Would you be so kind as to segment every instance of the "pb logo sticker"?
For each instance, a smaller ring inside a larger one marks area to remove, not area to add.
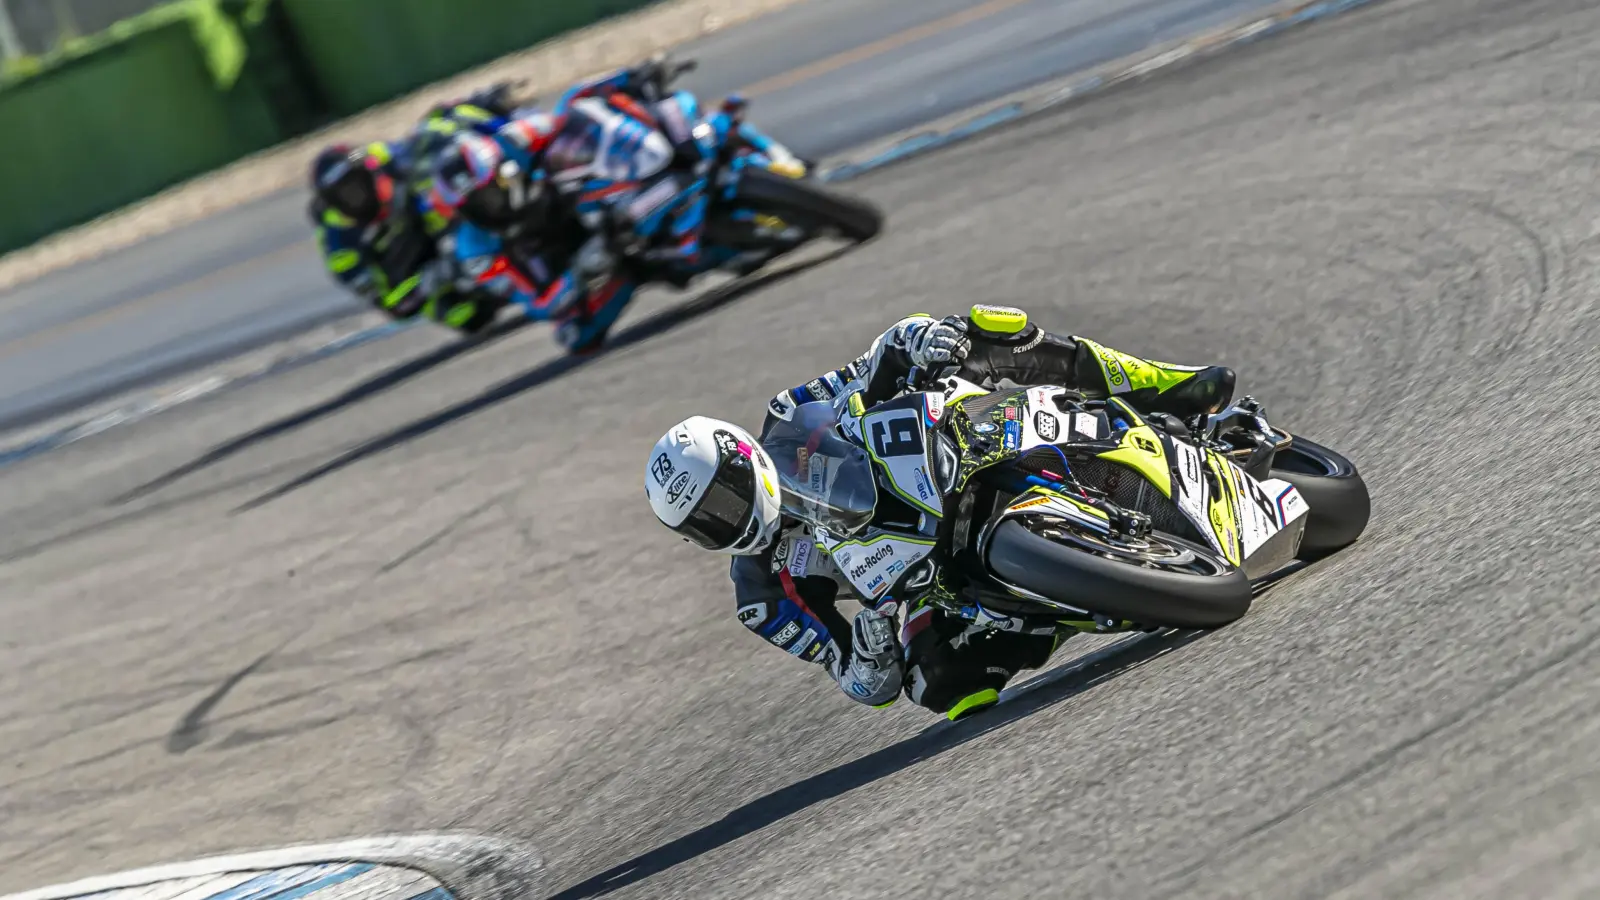
[[[1055,442],[1059,434],[1059,424],[1057,419],[1049,413],[1041,410],[1035,413],[1034,420],[1035,429],[1043,440],[1051,443]]]
[[[675,471],[674,465],[666,454],[662,453],[652,462],[651,471],[659,486],[666,486]]]

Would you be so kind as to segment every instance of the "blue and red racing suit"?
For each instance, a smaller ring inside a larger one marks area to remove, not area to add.
[[[651,77],[648,71],[629,69],[571,87],[548,113],[532,111],[513,117],[494,136],[507,159],[554,190],[573,221],[524,223],[500,235],[466,224],[460,229],[456,254],[466,272],[495,273],[492,283],[531,318],[558,322],[557,339],[570,349],[584,349],[599,343],[638,288],[637,268],[617,265],[616,250],[648,264],[651,277],[667,277],[682,285],[700,260],[700,238],[710,197],[704,180],[711,166],[693,132],[700,113],[693,97],[683,92],[655,102],[642,99],[643,80]],[[514,233],[554,227],[564,232],[574,222],[591,240],[572,244],[565,234],[549,244],[567,248],[568,254],[544,252],[528,256],[516,251]],[[758,152],[787,159],[785,152],[753,127],[739,125],[739,137]]]
[[[1142,409],[1185,417],[1223,407],[1231,398],[1235,374],[1225,367],[1186,367],[1146,361],[1082,338],[1053,335],[1030,323],[1010,332],[990,330],[976,308],[973,317],[943,320],[964,330],[973,343],[958,374],[985,387],[1057,385],[1077,390],[1092,398],[1115,394]],[[750,631],[798,658],[823,665],[847,695],[861,703],[864,693],[850,685],[851,628],[846,614],[837,608],[838,599],[855,595],[828,555],[816,545],[809,526],[787,519],[785,531],[761,554],[735,557],[731,566],[738,620]],[[918,603],[905,610],[899,636],[905,659],[904,693],[915,703],[942,713],[964,698],[987,689],[998,690],[1021,670],[1043,666],[1063,636],[985,630],[934,606]],[[870,350],[849,364],[775,396],[768,407],[762,436],[781,420],[788,420],[798,405],[815,401],[837,402],[859,390],[867,407],[895,397],[912,367],[910,349],[920,330],[934,324],[934,318],[919,314],[902,319],[873,341]]]

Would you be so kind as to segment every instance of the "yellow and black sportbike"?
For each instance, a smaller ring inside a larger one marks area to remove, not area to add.
[[[1247,397],[1221,413],[1185,422],[1171,416],[1141,414],[1115,397],[1099,402],[1062,387],[1038,386],[990,392],[959,378],[948,378],[867,409],[856,394],[837,406],[824,402],[805,403],[761,440],[780,473],[784,512],[810,525],[816,542],[862,601],[886,613],[931,603],[986,628],[1027,633],[1217,627],[1245,615],[1252,602],[1251,581],[1301,559],[1322,557],[1355,542],[1369,520],[1369,492],[1352,462],[1328,448],[1270,425],[1260,404]]]

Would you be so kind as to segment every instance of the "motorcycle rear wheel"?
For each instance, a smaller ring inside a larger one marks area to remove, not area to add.
[[[1001,580],[1054,601],[1108,617],[1154,627],[1207,628],[1222,626],[1243,616],[1252,604],[1251,586],[1245,573],[1207,548],[1157,530],[1142,541],[1109,541],[1087,529],[1063,519],[1007,519],[997,527],[988,547],[988,566]]]
[[[1336,451],[1295,434],[1289,447],[1276,453],[1269,476],[1293,484],[1310,508],[1298,555],[1302,560],[1311,561],[1327,556],[1352,544],[1360,537],[1370,517],[1371,504],[1368,489],[1353,463]]]

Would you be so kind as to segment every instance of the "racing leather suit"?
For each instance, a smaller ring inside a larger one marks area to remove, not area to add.
[[[836,602],[854,594],[829,557],[813,543],[810,527],[786,520],[785,529],[763,554],[735,557],[731,568],[738,618],[750,631],[803,660],[824,664],[848,697],[875,706],[888,705],[901,690],[915,703],[941,713],[984,690],[998,691],[1021,670],[1042,667],[1068,632],[1051,636],[986,630],[924,603],[906,608],[892,665],[877,646],[862,653],[854,645],[866,620],[878,615],[869,609],[849,621]],[[1185,417],[1221,409],[1231,399],[1235,373],[1224,367],[1186,367],[1146,361],[1082,338],[1049,334],[1032,323],[1010,334],[987,330],[974,318],[949,317],[944,322],[964,329],[972,344],[958,374],[987,388],[1047,384],[1076,389],[1092,399],[1115,394],[1143,411]],[[898,395],[912,366],[909,350],[918,332],[936,321],[920,313],[903,319],[875,340],[868,352],[846,366],[778,394],[769,404],[762,436],[800,404],[819,400],[832,402],[859,390],[867,407]]]
[[[327,269],[339,284],[397,320],[420,315],[469,334],[480,330],[492,321],[502,302],[486,292],[459,292],[454,282],[452,262],[441,255],[439,243],[451,229],[451,221],[431,207],[424,195],[414,191],[405,166],[402,146],[379,141],[366,147],[397,185],[387,215],[369,224],[358,223],[314,198],[308,210]]]

